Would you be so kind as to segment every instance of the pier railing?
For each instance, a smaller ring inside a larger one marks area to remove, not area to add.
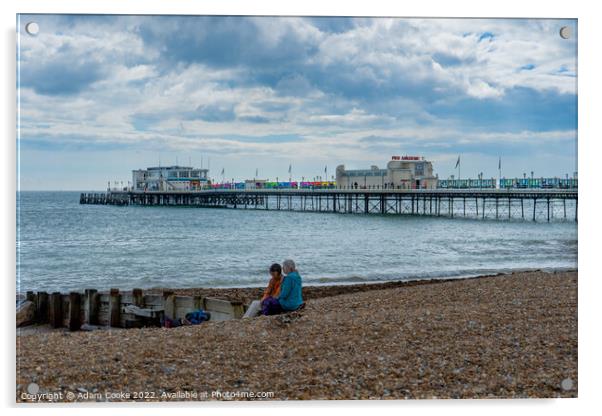
[[[100,193],[81,193],[80,204],[155,206],[176,206],[288,211],[357,214],[410,215],[446,217],[454,218],[459,217],[487,219],[514,219],[538,221],[577,221],[578,207],[578,193],[576,189],[438,189],[429,190],[365,189],[360,190],[350,189],[259,189],[255,190],[153,191],[128,191]]]

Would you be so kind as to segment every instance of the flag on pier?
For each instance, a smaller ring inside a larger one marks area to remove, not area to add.
[[[460,164],[460,155],[459,155],[456,163],[455,168],[459,168],[458,167]]]
[[[292,164],[289,164],[288,173],[290,174],[292,170]]]
[[[327,173],[327,166],[325,166],[325,167],[324,171],[326,176]]]
[[[499,158],[498,166],[498,170],[501,170],[501,155]]]
[[[257,179],[258,175],[258,168],[256,168],[255,176]]]
[[[224,175],[225,173],[225,168],[222,168],[221,175]]]

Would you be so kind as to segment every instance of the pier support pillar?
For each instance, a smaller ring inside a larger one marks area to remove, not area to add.
[[[521,218],[524,219],[524,198],[521,197],[520,202],[521,200]]]
[[[486,197],[483,197],[482,215],[482,218],[485,219],[485,213],[486,201]]]

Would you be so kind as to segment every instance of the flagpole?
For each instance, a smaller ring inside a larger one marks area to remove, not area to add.
[[[501,155],[499,158],[498,166],[499,174],[498,187],[501,188]]]
[[[458,180],[460,180],[460,172],[461,172],[460,170],[461,158],[459,154],[456,164],[456,166],[454,167],[458,168]]]

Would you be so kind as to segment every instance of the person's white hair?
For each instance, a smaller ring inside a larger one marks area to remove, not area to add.
[[[289,259],[287,259],[283,261],[283,270],[285,273],[285,274],[296,270],[296,266],[293,260]]]

